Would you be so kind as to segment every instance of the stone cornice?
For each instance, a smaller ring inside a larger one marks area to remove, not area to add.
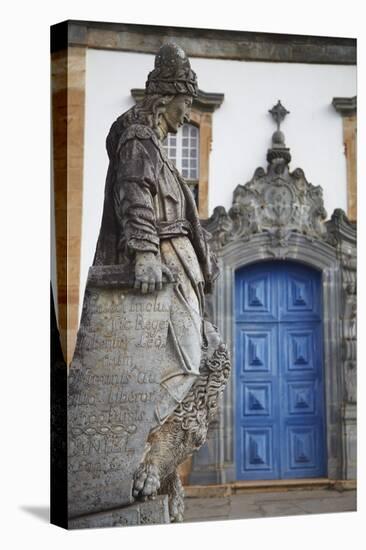
[[[337,112],[344,116],[351,116],[356,114],[357,110],[357,96],[352,97],[336,97],[332,99],[332,104]]]
[[[356,40],[352,38],[326,37],[223,30],[203,29],[98,22],[78,21],[71,20],[52,27],[51,33],[56,34],[62,25],[67,25],[68,45],[94,48],[155,54],[163,43],[169,40],[175,41],[181,45],[189,57],[196,57],[253,61],[264,61],[298,63],[356,64]],[[53,42],[53,51],[58,47],[56,38]]]
[[[224,94],[220,93],[211,93],[205,92],[199,89],[198,92],[198,96],[193,99],[193,107],[202,112],[213,112],[220,107],[224,99]],[[136,102],[140,102],[143,98],[145,94],[145,90],[141,88],[135,88],[131,90],[131,94],[133,98]]]

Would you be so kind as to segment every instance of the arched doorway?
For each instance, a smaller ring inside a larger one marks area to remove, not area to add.
[[[324,388],[322,279],[319,271],[294,261],[265,261],[245,266],[235,271],[235,440],[236,478],[241,480],[278,479],[322,477],[326,475],[326,449]]]

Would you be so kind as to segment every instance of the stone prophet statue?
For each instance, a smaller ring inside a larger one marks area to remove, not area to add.
[[[205,442],[209,422],[217,410],[219,396],[222,392],[230,372],[228,353],[216,329],[204,316],[205,293],[210,292],[219,270],[208,244],[208,233],[201,227],[193,195],[188,186],[165,152],[162,143],[168,133],[175,133],[189,118],[193,98],[197,95],[197,79],[183,50],[177,45],[170,43],[162,46],[156,57],[154,70],[148,75],[144,100],[118,118],[112,125],[106,141],[109,160],[102,222],[94,260],[94,266],[122,265],[134,275],[134,290],[146,295],[161,291],[165,281],[175,281],[171,305],[167,340],[158,401],[155,410],[156,423],[150,431],[143,460],[136,468],[133,484],[133,496],[137,499],[153,498],[158,494],[168,494],[171,521],[182,521],[184,507],[182,486],[176,468]]]

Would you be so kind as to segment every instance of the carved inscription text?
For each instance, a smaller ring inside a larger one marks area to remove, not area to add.
[[[148,433],[155,422],[155,408],[160,386],[160,375],[168,331],[172,285],[165,285],[163,290],[153,294],[145,295],[121,288],[100,288],[89,285],[86,292],[83,313],[74,357],[70,368],[68,397],[69,513],[74,516],[131,502],[131,486],[134,470],[142,458]]]

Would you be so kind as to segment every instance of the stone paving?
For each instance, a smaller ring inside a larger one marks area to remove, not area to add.
[[[339,491],[334,489],[323,488],[325,489],[274,491],[267,492],[259,491],[246,491],[228,496],[199,498],[185,497],[185,522],[232,519],[240,519],[297,515],[356,511],[356,490]]]

